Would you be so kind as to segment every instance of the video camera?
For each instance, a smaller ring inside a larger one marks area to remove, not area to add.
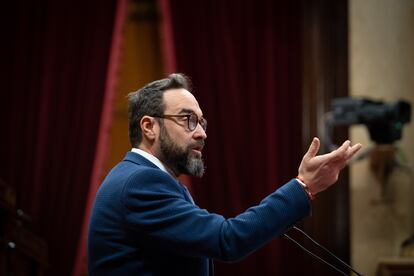
[[[388,104],[381,101],[374,101],[369,99],[357,98],[338,98],[333,100],[332,105],[332,110],[329,124],[334,125],[345,125],[362,124],[367,126],[371,140],[378,144],[391,144],[398,140],[401,140],[403,125],[411,121],[411,107],[410,103],[401,100],[391,104]]]

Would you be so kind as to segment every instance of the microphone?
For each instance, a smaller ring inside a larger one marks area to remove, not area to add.
[[[302,245],[297,241],[285,233],[284,237],[288,239],[307,253],[325,264],[329,266],[341,274],[347,276],[348,274],[341,270],[337,267],[322,258],[309,250]],[[299,232],[314,243],[316,245],[322,249],[337,260],[357,275],[360,276],[364,276],[358,272],[330,251],[325,247],[320,244],[310,237],[309,235],[299,228],[295,226],[291,227]]]

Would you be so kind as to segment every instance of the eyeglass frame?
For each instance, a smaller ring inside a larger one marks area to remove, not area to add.
[[[177,117],[179,118],[181,117],[182,118],[186,117],[187,119],[187,127],[189,131],[194,131],[197,127],[199,123],[200,125],[205,132],[206,132],[207,128],[207,119],[203,118],[205,117],[201,117],[199,118],[197,114],[193,113],[189,113],[191,114],[179,114],[173,115],[175,114],[154,115],[150,117],[153,117],[165,119],[169,119]],[[192,129],[190,126],[190,119],[192,116],[196,118],[196,123]]]

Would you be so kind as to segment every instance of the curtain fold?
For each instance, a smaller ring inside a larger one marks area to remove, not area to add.
[[[161,33],[165,37],[171,36],[174,51],[168,51],[174,55],[176,71],[188,74],[194,82],[194,92],[209,123],[208,137],[205,149],[205,156],[207,168],[205,176],[201,179],[192,179],[194,196],[199,206],[228,217],[236,215],[259,201],[279,186],[296,176],[298,167],[302,156],[301,142],[302,52],[302,22],[303,4],[301,0],[291,1],[239,1],[233,0],[223,1],[159,0],[164,3],[161,13],[163,18],[168,18],[171,25],[161,30],[171,30],[169,34]],[[306,275],[306,270],[300,266],[301,253],[291,246],[280,240],[276,240],[239,263],[231,265],[216,263],[216,275]]]
[[[109,134],[113,115],[112,114],[114,99],[116,91],[117,77],[121,55],[121,50],[123,27],[125,19],[128,0],[118,0],[116,10],[112,39],[107,70],[107,74],[105,86],[105,90],[100,119],[96,149],[87,199],[81,232],[79,239],[76,257],[72,275],[75,276],[85,275],[87,271],[87,240],[90,212],[92,208],[96,193],[105,175],[105,163],[108,155],[109,139]]]
[[[97,141],[100,133],[100,119],[106,95],[106,79],[108,71],[115,17],[118,1],[114,0],[96,1],[9,1],[4,3],[1,27],[3,31],[3,39],[1,55],[4,62],[2,72],[2,100],[0,104],[0,121],[3,128],[0,138],[0,177],[17,192],[17,206],[32,217],[32,225],[26,225],[47,241],[49,252],[49,266],[46,275],[67,275],[71,273],[91,179],[91,173],[97,151]]]

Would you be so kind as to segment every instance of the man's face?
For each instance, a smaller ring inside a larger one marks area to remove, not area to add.
[[[183,174],[187,174],[200,177],[204,174],[204,164],[201,151],[204,145],[204,141],[207,136],[203,129],[199,124],[192,132],[188,127],[188,122],[186,117],[173,117],[164,120],[160,127],[159,144],[160,153],[159,156],[161,161],[173,171],[176,175]],[[197,101],[191,93],[184,89],[167,90],[164,94],[164,101],[166,108],[164,114],[173,115],[184,115],[194,113],[201,119],[202,113]]]

